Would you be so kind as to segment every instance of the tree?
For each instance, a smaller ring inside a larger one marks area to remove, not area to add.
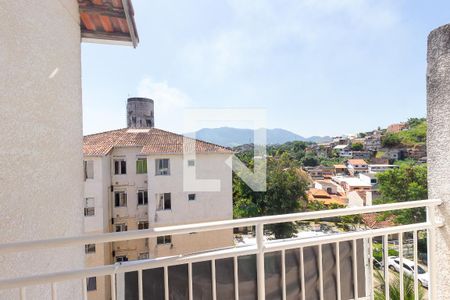
[[[389,297],[386,297],[385,292],[385,286],[386,282],[384,276],[379,270],[375,270],[374,275],[376,280],[381,283],[378,287],[374,289],[374,300],[384,300],[388,299],[393,300],[398,300],[402,299],[400,296],[400,276],[398,273],[390,274],[390,278],[391,277],[389,281]],[[414,282],[413,278],[404,274],[403,279],[403,300],[411,300],[415,299]],[[417,299],[422,300],[424,299],[424,293],[423,289],[419,287]]]
[[[268,159],[267,178],[267,188],[266,192],[254,192],[237,176],[233,177],[234,218],[237,218],[292,213],[300,211],[306,202],[306,192],[308,188],[308,183],[305,177],[301,175],[294,163],[290,161],[288,155],[282,155],[282,157],[275,159]],[[275,238],[283,238],[292,237],[296,231],[295,223],[283,223],[267,226],[267,230],[274,234]]]
[[[352,143],[351,148],[351,150],[356,151],[362,151],[364,149],[364,145],[363,144],[358,142],[359,143]]]
[[[423,164],[418,165],[404,164],[398,168],[389,170],[378,174],[377,176],[379,184],[379,188],[381,195],[377,202],[378,203],[384,203],[401,202],[426,199],[428,195],[427,186],[427,166]],[[425,210],[422,208],[397,211],[394,213],[396,222],[406,224],[425,221]]]
[[[319,164],[319,160],[316,156],[311,154],[307,154],[302,160],[302,165],[307,167],[311,167],[318,166]]]
[[[383,148],[384,147],[391,147],[396,146],[401,144],[401,140],[398,134],[392,133],[388,133],[384,135],[381,140]]]

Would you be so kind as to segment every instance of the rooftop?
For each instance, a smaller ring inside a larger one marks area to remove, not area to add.
[[[116,130],[95,134],[85,136],[83,142],[83,154],[86,156],[106,156],[115,147],[142,147],[140,154],[144,155],[155,154],[181,154],[185,148],[188,152],[193,150],[193,145],[195,142],[195,153],[213,153],[232,154],[233,151],[225,147],[203,141],[190,138],[174,133],[155,128],[143,129],[131,129],[125,128]],[[184,141],[187,144],[183,145]]]
[[[348,164],[355,165],[367,165],[367,162],[365,160],[361,159],[349,159],[348,162]]]

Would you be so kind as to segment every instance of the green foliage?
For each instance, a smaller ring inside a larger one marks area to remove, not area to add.
[[[259,216],[260,215],[270,215],[291,213],[300,211],[305,206],[306,200],[306,192],[308,188],[308,182],[300,174],[297,167],[292,163],[291,158],[287,153],[276,159],[269,159],[267,171],[267,192],[254,192],[237,176],[233,177],[234,218]],[[285,223],[281,224],[276,224],[266,227],[270,232],[275,235],[275,238],[284,238],[293,236],[296,231],[295,223]]]
[[[401,145],[412,147],[416,145],[421,145],[425,144],[426,140],[427,124],[425,119],[421,118],[410,118],[407,123],[408,129],[395,133],[388,133],[383,136],[381,141],[384,147],[393,147]]]
[[[364,149],[364,145],[361,143],[353,143],[351,146],[351,150],[356,151],[362,151]]]
[[[428,194],[427,187],[427,168],[425,164],[413,165],[404,164],[397,168],[386,171],[377,175],[381,197],[375,202],[382,203],[403,202],[408,201],[426,199]],[[407,224],[425,221],[425,212],[423,208],[418,209],[413,209],[397,211],[394,214],[396,223]]]
[[[374,300],[384,300],[388,299],[393,300],[398,300],[402,299],[400,296],[401,289],[400,288],[400,276],[398,273],[390,274],[389,277],[389,297],[386,297],[385,292],[385,285],[386,283],[383,274],[379,270],[375,270],[374,275],[376,280],[382,284],[374,289]],[[403,279],[403,292],[404,300],[411,300],[415,299],[414,284],[413,278],[404,274]],[[424,296],[424,290],[420,287],[418,291],[417,299],[421,300],[425,299]]]
[[[320,161],[319,160],[314,154],[307,154],[301,161],[303,166],[308,167],[308,166],[311,167],[318,166]]]
[[[382,137],[381,142],[383,147],[393,147],[397,146],[401,144],[401,140],[398,134],[399,133],[387,133]]]

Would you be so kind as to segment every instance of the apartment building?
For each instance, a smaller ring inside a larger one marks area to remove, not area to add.
[[[153,123],[153,101],[145,98],[129,98],[128,103],[128,128],[116,130],[90,135],[84,137],[85,191],[85,231],[90,233],[131,231],[173,225],[232,219],[232,170],[225,162],[233,155],[231,150],[217,145],[197,140],[188,139],[180,135],[152,127]],[[219,232],[195,233],[173,236],[161,236],[157,238],[129,241],[116,242],[111,245],[86,245],[86,263],[90,266],[132,260],[144,259],[190,253],[210,249],[233,246],[233,230],[223,230]],[[104,299],[105,295],[102,291],[109,289],[102,276],[93,280],[89,299]],[[220,186],[217,190],[189,187],[194,175],[199,180],[218,180]],[[186,146],[195,144],[195,150],[188,154],[182,153]]]

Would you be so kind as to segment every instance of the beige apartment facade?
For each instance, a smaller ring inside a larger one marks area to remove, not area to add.
[[[127,128],[119,130],[86,136],[84,140],[85,179],[85,232],[89,233],[131,231],[173,225],[232,219],[232,170],[226,163],[234,153],[225,148],[197,140],[195,158],[186,159],[183,153],[183,136],[154,128]],[[93,266],[118,262],[190,253],[210,249],[229,247],[234,245],[232,230],[223,230],[219,232],[195,233],[173,236],[164,236],[156,238],[117,242],[107,246],[95,245],[95,250],[86,246],[86,265]],[[207,180],[217,180],[217,190],[207,191],[186,186],[184,175],[195,169],[196,179]],[[99,276],[96,280],[96,286],[88,289],[88,299],[104,299],[108,297],[109,283]]]

